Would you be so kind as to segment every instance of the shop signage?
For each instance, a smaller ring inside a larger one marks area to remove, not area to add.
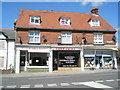
[[[65,48],[60,47],[56,48],[53,48],[53,50],[81,50],[81,48]]]

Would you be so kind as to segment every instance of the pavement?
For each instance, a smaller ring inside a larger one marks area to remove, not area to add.
[[[55,76],[58,75],[56,76],[61,75],[68,75],[81,74],[85,74],[89,73],[87,74],[92,73],[98,73],[105,72],[109,72],[114,71],[112,72],[117,72],[120,70],[116,69],[118,70],[110,69],[100,69],[98,70],[91,70],[77,71],[63,71],[57,72],[59,71],[47,72],[23,72],[16,74],[17,73],[13,74],[1,74],[2,78],[9,78],[22,77],[26,77],[39,76]]]

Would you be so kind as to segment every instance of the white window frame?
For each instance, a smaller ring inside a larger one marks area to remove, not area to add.
[[[94,33],[93,40],[94,40],[94,44],[103,44],[103,33],[99,33]],[[100,36],[99,38],[98,35],[102,35],[101,40],[99,40]],[[98,36],[96,37],[95,38],[95,34]],[[95,39],[96,39],[96,40],[95,41]]]
[[[29,31],[28,36],[28,38],[29,43],[36,43],[40,43],[40,33],[39,31],[33,31]],[[39,39],[37,42],[35,42],[35,37],[38,37]],[[33,39],[33,42],[30,41],[29,38],[32,37],[33,37],[34,41]],[[39,36],[35,36],[35,34],[35,32],[38,32],[39,34]],[[33,32],[34,34],[32,35],[30,35],[30,32]]]
[[[34,24],[39,25],[40,23],[40,17],[38,16],[30,16],[30,24]],[[34,19],[34,22],[31,22],[32,19]],[[38,20],[38,23],[35,22],[35,20]]]
[[[63,44],[72,44],[72,32],[61,32],[61,42]],[[68,37],[69,36],[71,40],[69,41],[71,42],[63,42],[62,39],[63,36]],[[71,35],[63,35],[62,33],[71,33]]]
[[[100,27],[100,20],[96,19],[97,20],[91,20],[90,23],[91,27]],[[93,23],[93,21],[94,21],[94,22]]]
[[[70,24],[70,18],[62,18],[60,20],[60,25],[67,26],[71,25]],[[66,22],[64,24],[61,22]],[[68,19],[68,21],[66,20]]]

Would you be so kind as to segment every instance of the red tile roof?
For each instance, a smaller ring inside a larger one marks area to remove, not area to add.
[[[21,9],[20,12],[18,19],[17,19],[15,27],[24,27],[39,28],[47,28],[62,29],[74,29],[89,30],[113,30],[111,31],[115,30],[114,31],[116,30],[110,25],[100,16],[95,16],[90,13],[89,14],[85,13],[81,13],[65,12],[49,11],[45,11],[31,10]],[[29,23],[30,16],[40,16],[42,23],[41,21],[40,25],[33,25]],[[61,26],[59,22],[59,18],[61,17],[69,17],[71,22],[71,25],[69,26]],[[87,22],[91,19],[99,19],[101,23],[100,22],[101,26],[99,27],[91,27],[89,23]]]

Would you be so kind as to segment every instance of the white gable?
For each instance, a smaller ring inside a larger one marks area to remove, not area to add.
[[[6,38],[4,34],[0,33],[0,39],[6,39]]]

